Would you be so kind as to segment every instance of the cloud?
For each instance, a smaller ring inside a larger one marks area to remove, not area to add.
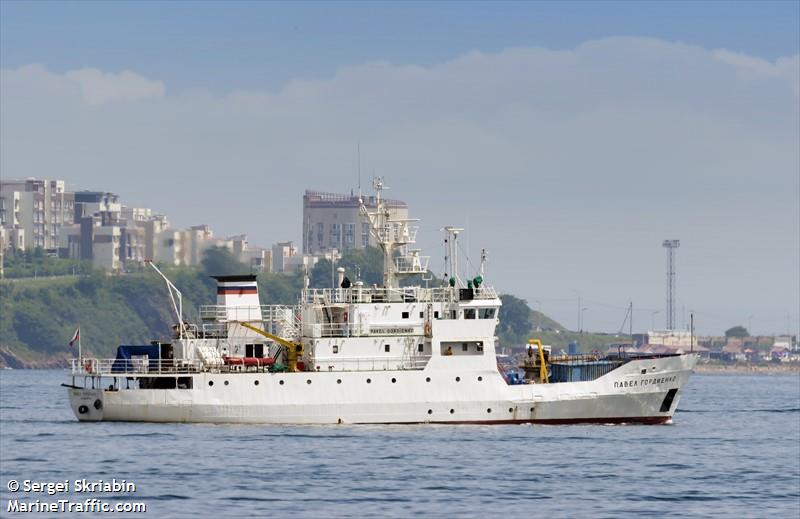
[[[79,84],[81,88],[84,100],[89,104],[96,105],[119,101],[132,101],[154,97],[161,97],[165,95],[165,86],[163,82],[149,79],[129,71],[123,71],[119,73],[108,73],[92,68],[83,68],[81,69],[67,72],[64,77]]]
[[[776,329],[784,329],[786,312],[797,308],[798,194],[800,110],[797,84],[800,62],[796,54],[770,62],[757,57],[653,39],[609,38],[585,42],[574,49],[512,48],[496,53],[472,52],[430,67],[376,62],[340,68],[331,78],[295,79],[276,91],[235,88],[225,94],[168,91],[163,82],[131,72],[111,73],[90,68],[59,74],[36,65],[0,71],[0,168],[4,177],[47,176],[67,179],[73,188],[114,189],[129,203],[151,206],[181,225],[207,222],[220,234],[249,233],[252,242],[264,244],[300,236],[301,191],[306,188],[347,191],[357,183],[356,145],[361,142],[363,179],[375,173],[387,175],[392,196],[408,200],[415,215],[423,218],[422,246],[435,255],[439,249],[438,228],[446,224],[468,224],[473,250],[485,245],[491,252],[490,271],[496,285],[532,299],[563,298],[564,288],[581,287],[585,299],[634,299],[640,308],[663,306],[662,239],[681,238],[679,291],[693,310],[734,308],[742,298],[756,301],[778,317]],[[597,308],[586,317],[610,330],[623,315]],[[729,253],[734,242],[747,252]],[[564,315],[571,316],[572,303],[565,303]]]
[[[12,70],[3,69],[0,73],[2,77],[2,86],[10,90],[10,95],[4,96],[4,100],[21,99],[29,99],[46,96],[52,96],[74,98],[79,95],[83,102],[90,105],[100,105],[122,101],[135,101],[150,98],[162,97],[167,93],[163,81],[153,80],[129,71],[123,71],[118,73],[106,72],[87,67],[60,74],[49,71],[39,64],[31,64]]]

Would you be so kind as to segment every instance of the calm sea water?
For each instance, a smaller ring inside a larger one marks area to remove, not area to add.
[[[146,502],[149,517],[233,516],[270,517],[676,517],[800,517],[800,375],[694,375],[681,401],[673,425],[663,426],[244,426],[184,424],[78,423],[73,417],[61,384],[67,373],[59,371],[4,371],[0,375],[0,517],[25,515],[7,513],[7,501],[14,496],[7,488],[8,480],[123,479],[136,483],[136,493],[127,499]],[[100,494],[76,496],[119,500],[120,494]]]

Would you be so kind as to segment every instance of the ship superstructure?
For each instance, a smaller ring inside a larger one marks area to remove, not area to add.
[[[428,273],[428,259],[415,250],[416,220],[391,218],[381,201],[382,179],[375,179],[376,209],[370,212],[362,202],[360,210],[384,256],[383,286],[369,286],[358,280],[352,282],[341,268],[335,288],[317,289],[308,287],[308,277],[297,305],[260,305],[256,276],[217,276],[217,303],[199,308],[199,323],[193,324],[184,321],[180,291],[165,277],[177,322],[173,340],[145,345],[119,346],[116,359],[76,358],[68,388],[71,406],[79,420],[284,423],[543,423],[614,422],[664,423],[670,420],[697,358],[693,354],[605,358],[586,356],[556,357],[539,344],[530,345],[523,378],[508,377],[498,368],[495,347],[501,301],[494,289],[484,283],[483,273],[464,281],[458,273],[457,240],[461,229],[445,227],[449,269],[442,287],[402,286],[407,277]]]

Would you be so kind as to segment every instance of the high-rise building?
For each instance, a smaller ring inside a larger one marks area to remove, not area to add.
[[[302,252],[306,254],[321,255],[334,250],[341,252],[350,249],[360,249],[375,245],[368,222],[359,212],[359,196],[352,193],[346,195],[306,190],[303,199],[303,239]],[[397,200],[384,199],[384,204],[390,213],[391,219],[408,219],[407,203]],[[367,209],[375,209],[377,205],[374,196],[362,196]]]
[[[30,178],[22,180],[0,180],[0,225],[6,230],[5,234],[9,237],[5,246],[19,249],[40,248],[54,251],[58,246],[59,231],[62,226],[72,224],[74,220],[74,194],[65,192],[65,182],[61,180],[51,180]]]

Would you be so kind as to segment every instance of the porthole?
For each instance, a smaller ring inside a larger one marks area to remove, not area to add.
[[[337,379],[337,384],[341,384],[342,382],[342,380],[341,379]]]
[[[513,413],[513,408],[509,408],[509,413]]]
[[[450,409],[450,414],[454,414],[454,409]]]
[[[311,385],[310,384],[312,383],[311,379],[307,379],[307,384]]]
[[[371,383],[371,379],[369,378],[367,378],[366,381],[367,384],[370,384]]]
[[[208,384],[209,386],[213,386],[214,384],[213,380],[211,381],[209,381]]]
[[[534,412],[534,408],[532,406],[530,409],[531,414],[532,413]]]
[[[255,386],[258,386],[260,382],[258,381],[260,380],[255,380],[254,383]]]
[[[391,381],[392,383],[396,383],[396,378],[392,378]]]
[[[487,413],[491,413],[492,411],[491,407],[490,409],[489,407],[487,410]]]
[[[455,379],[456,382],[460,382],[460,380],[461,380],[459,376],[458,375]]]
[[[430,377],[427,377],[426,380],[426,382],[430,382],[431,381]]]
[[[431,410],[433,409],[430,409],[426,412],[430,415],[431,415],[433,411]]]
[[[479,382],[483,380],[482,376],[478,376],[477,379]]]
[[[225,380],[224,383],[224,385],[228,386],[229,385],[229,381]]]
[[[279,383],[280,385],[284,385],[284,380],[280,380]]]

